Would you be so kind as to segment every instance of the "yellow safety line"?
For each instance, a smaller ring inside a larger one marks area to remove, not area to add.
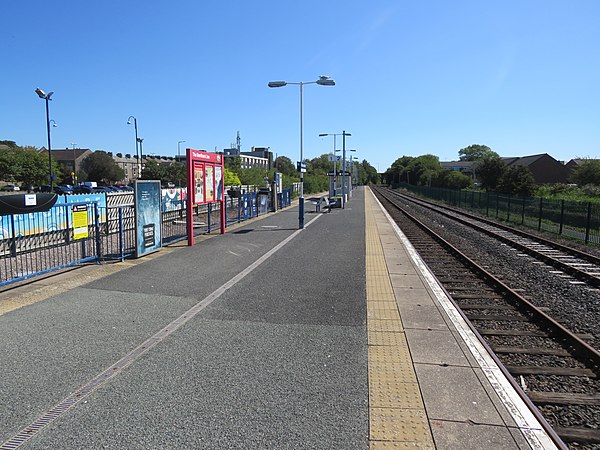
[[[365,188],[366,248],[367,318],[368,340],[369,414],[369,440],[371,449],[412,448],[435,449],[425,410],[395,297],[376,223],[373,216],[379,210],[369,190]]]

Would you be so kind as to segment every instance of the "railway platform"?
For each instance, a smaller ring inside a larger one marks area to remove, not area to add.
[[[289,208],[230,228],[227,234],[203,237],[193,248],[175,244],[138,260],[79,268],[0,291],[0,403],[0,449],[85,449],[289,448],[316,449],[419,448],[442,449],[549,449],[555,446],[503,376],[431,274],[368,188],[356,190],[344,209],[306,212],[305,229],[297,230],[298,208]]]

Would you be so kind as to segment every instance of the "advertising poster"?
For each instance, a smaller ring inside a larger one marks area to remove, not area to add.
[[[198,164],[194,166],[194,180],[195,190],[194,203],[198,204],[199,203],[204,203],[204,191],[205,187],[204,180],[204,164]]]
[[[88,225],[88,204],[77,204],[72,206],[72,213],[73,235],[73,240],[83,239],[87,238],[89,234]]]
[[[134,187],[134,197],[136,232],[136,257],[140,257],[148,253],[158,250],[162,246],[161,227],[161,188],[160,181],[152,180],[136,180]]]
[[[223,198],[223,174],[222,167],[220,166],[215,166],[215,184],[217,193],[216,194],[216,200],[220,202]]]
[[[211,165],[207,165],[205,169],[206,189],[206,202],[212,202],[215,200],[214,195],[215,194],[214,189],[214,167]]]

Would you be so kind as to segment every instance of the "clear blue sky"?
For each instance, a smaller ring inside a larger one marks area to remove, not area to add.
[[[319,138],[317,134],[350,132],[346,147],[383,172],[399,156],[432,153],[444,160],[458,159],[458,149],[475,143],[488,145],[502,156],[548,153],[560,161],[578,157],[600,157],[600,0],[407,1],[395,0],[300,1],[226,0],[114,1],[20,1],[3,1],[0,34],[0,139],[14,140],[20,145],[46,146],[44,102],[33,92],[36,87],[54,92],[50,113],[59,126],[52,129],[52,148],[80,147],[135,154],[134,129],[125,123],[130,115],[137,117],[145,154],[176,155],[178,140],[193,148],[210,150],[228,148],[240,130],[242,150],[264,146],[295,161],[299,158],[299,86],[268,89],[269,80],[312,81],[325,74],[333,77],[336,87],[304,86],[304,157],[311,158],[333,150],[333,138]]]

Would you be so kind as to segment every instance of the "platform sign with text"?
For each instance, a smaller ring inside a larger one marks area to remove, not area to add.
[[[193,206],[209,203],[220,203],[220,210],[221,234],[225,233],[225,228],[224,177],[223,154],[212,153],[201,150],[196,150],[188,148],[186,151],[186,165],[189,195],[187,205],[187,217],[188,245],[193,245],[194,241],[193,230],[194,221],[193,218]]]
[[[72,212],[73,234],[73,239],[75,240],[84,239],[88,238],[89,234],[88,225],[88,204],[75,204],[71,206]]]
[[[161,225],[161,186],[160,181],[154,180],[136,180],[134,186],[135,223],[136,239],[136,258],[157,250],[162,246]]]

